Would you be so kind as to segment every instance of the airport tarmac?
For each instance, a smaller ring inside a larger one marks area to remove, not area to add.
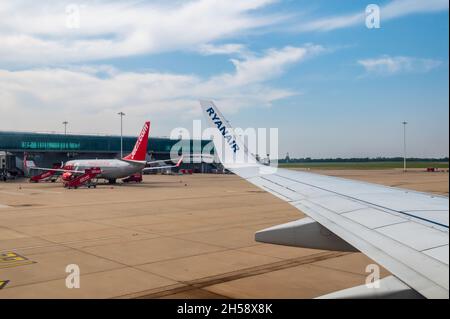
[[[302,214],[295,208],[233,175],[197,175],[189,176],[147,175],[142,184],[118,185],[100,185],[95,189],[66,190],[58,183],[31,184],[25,181],[0,183],[0,298],[311,298],[365,283],[367,265],[374,262],[359,253],[331,252],[263,244],[254,242],[254,231],[301,218]],[[325,170],[320,173],[448,195],[448,173],[431,173],[415,170],[405,174],[399,170]],[[66,288],[66,265],[78,264],[81,274],[80,289]],[[383,270],[382,276],[389,274]]]

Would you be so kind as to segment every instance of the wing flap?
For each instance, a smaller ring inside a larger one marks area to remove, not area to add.
[[[380,264],[420,293],[429,298],[448,298],[449,280],[448,264],[445,264],[438,260],[422,253],[394,239],[365,227],[341,215],[337,214],[311,202],[306,200],[297,202],[293,205],[325,227]]]
[[[449,263],[449,244],[427,250],[424,250],[423,253],[444,263],[448,265]]]
[[[382,234],[400,242],[416,250],[421,251],[437,247],[448,244],[449,239],[448,234],[415,222],[408,221],[408,222],[397,223],[392,225],[388,225],[377,229],[376,231]]]
[[[353,211],[342,214],[344,216],[370,229],[374,229],[394,224],[401,223],[405,222],[405,219],[382,211],[371,208],[362,209]]]

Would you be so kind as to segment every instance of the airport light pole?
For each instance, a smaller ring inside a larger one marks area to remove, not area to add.
[[[67,127],[68,121],[65,121],[61,123],[64,125],[64,135],[68,134],[67,133]]]
[[[405,121],[403,123],[402,121],[403,127],[403,154],[404,159],[403,164],[404,164],[403,171],[405,172],[407,171],[406,160],[406,125],[409,123]]]
[[[121,117],[121,130],[120,128],[121,134],[121,139],[120,150],[121,158],[123,158],[123,116],[125,116],[125,113],[123,112],[118,112],[120,113],[116,113]]]

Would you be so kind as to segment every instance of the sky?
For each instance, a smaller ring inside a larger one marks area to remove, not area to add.
[[[68,120],[68,133],[90,133],[117,134],[121,131],[118,112],[125,111],[124,130],[125,135],[137,135],[145,119],[152,121],[151,136],[169,136],[172,130],[179,127],[191,128],[193,119],[202,119],[198,99],[213,99],[234,127],[278,128],[280,158],[288,152],[291,157],[358,157],[399,156],[403,154],[403,121],[407,121],[407,139],[408,157],[441,157],[449,155],[449,23],[448,0],[387,0],[372,2],[351,0],[245,0],[137,1],[16,0],[0,2],[0,130],[47,131],[63,131],[62,121]],[[376,23],[365,11],[368,4],[377,4],[380,13],[379,28],[368,28],[366,22]]]

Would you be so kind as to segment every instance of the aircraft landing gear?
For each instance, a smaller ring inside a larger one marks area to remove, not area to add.
[[[116,184],[116,179],[108,179],[108,183],[111,184]]]

